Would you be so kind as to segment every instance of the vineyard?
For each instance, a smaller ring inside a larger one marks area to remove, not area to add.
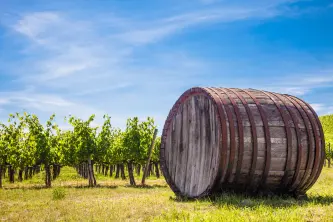
[[[162,176],[160,178],[159,154],[160,138],[157,139],[148,168],[149,177],[146,186],[133,186],[142,176],[148,156],[148,150],[152,142],[154,131],[156,127],[152,118],[141,121],[137,118],[131,118],[127,120],[126,128],[122,130],[112,127],[110,116],[104,116],[104,122],[100,128],[91,127],[94,117],[84,120],[71,116],[67,117],[66,121],[72,126],[72,130],[62,130],[56,123],[54,114],[43,126],[35,115],[17,113],[9,117],[8,123],[1,124],[0,156],[1,166],[1,175],[4,189],[0,189],[0,221],[7,221],[250,221],[332,221],[333,216],[332,207],[333,198],[332,177],[333,168],[324,167],[317,183],[307,192],[308,200],[297,199],[290,197],[250,197],[244,194],[223,193],[218,196],[196,200],[178,199],[170,189]],[[324,127],[327,140],[327,150],[329,150],[329,135],[331,131],[326,130],[332,125],[327,123],[333,118],[321,118]]]
[[[111,117],[104,115],[104,122],[101,128],[91,126],[95,117],[93,114],[87,121],[73,116],[66,117],[65,120],[72,126],[72,130],[61,130],[55,121],[55,115],[52,115],[45,125],[41,123],[36,115],[25,113],[18,113],[9,115],[8,124],[0,123],[0,189],[3,185],[2,180],[7,177],[10,183],[31,179],[35,175],[45,170],[45,186],[50,187],[53,180],[58,177],[63,166],[69,166],[75,168],[78,174],[87,179],[90,187],[97,186],[95,172],[112,177],[126,179],[127,174],[131,185],[136,185],[134,173],[138,175],[145,170],[145,166],[148,156],[148,149],[152,142],[154,132],[156,127],[152,118],[148,117],[146,121],[141,121],[136,117],[127,119],[126,129],[123,131],[118,128],[111,127]],[[148,176],[152,173],[158,177],[160,176],[159,163],[159,150],[160,138],[157,138],[155,148],[153,149],[149,165],[147,170]]]
[[[9,114],[8,123],[0,123],[0,189],[3,185],[2,181],[7,178],[10,183],[19,182],[30,179],[36,174],[45,171],[45,187],[51,187],[51,182],[59,176],[62,166],[69,166],[74,167],[80,176],[88,180],[88,185],[92,187],[97,185],[95,174],[97,173],[111,177],[120,178],[124,180],[128,178],[131,185],[136,185],[135,175],[138,176],[145,171],[145,163],[148,157],[148,150],[153,138],[154,131],[156,127],[152,118],[148,117],[146,121],[140,122],[137,117],[127,119],[126,129],[123,131],[111,125],[111,118],[105,114],[103,124],[100,128],[91,126],[96,116],[92,115],[86,121],[70,115],[64,120],[72,126],[72,130],[61,130],[55,121],[55,115],[51,116],[44,126],[35,115],[24,113]],[[326,139],[326,158],[325,165],[331,168],[331,162],[333,158],[333,115],[319,117],[323,126]],[[161,173],[159,167],[159,154],[160,138],[157,138],[152,154],[151,160],[147,170],[148,175],[153,174],[159,178]]]

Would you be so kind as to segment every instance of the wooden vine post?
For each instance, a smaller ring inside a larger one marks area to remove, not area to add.
[[[155,142],[157,135],[158,131],[159,130],[155,129],[153,138],[150,148],[148,152],[148,157],[145,169],[143,174],[142,183],[141,181],[142,185],[145,185],[145,180],[147,173],[148,175],[148,170],[151,157],[153,148],[154,148]]]

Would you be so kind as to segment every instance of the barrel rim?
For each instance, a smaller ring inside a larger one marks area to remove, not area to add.
[[[217,103],[215,99],[207,89],[203,87],[192,87],[183,93],[178,99],[170,110],[164,125],[161,138],[160,155],[160,162],[161,170],[168,184],[173,191],[177,196],[192,198],[200,198],[209,195],[214,189],[216,185],[219,181],[221,176],[222,176],[221,167],[217,167],[216,173],[211,177],[214,178],[213,183],[209,184],[205,191],[200,194],[196,196],[191,196],[183,194],[172,179],[170,175],[166,164],[165,153],[165,147],[167,136],[168,131],[173,118],[177,114],[181,104],[190,97],[196,95],[203,95],[207,97],[211,100],[214,107],[217,112],[218,108]],[[222,152],[222,143],[218,143],[220,144],[219,151],[218,155],[219,155],[218,161],[216,165],[218,166],[221,164]],[[216,115],[219,120],[220,128],[222,128],[220,118],[221,118],[219,114]]]

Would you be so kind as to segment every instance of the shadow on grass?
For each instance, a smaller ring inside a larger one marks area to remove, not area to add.
[[[299,199],[289,196],[281,196],[261,197],[242,194],[232,193],[223,193],[221,194],[216,194],[211,196],[197,199],[190,199],[182,197],[170,197],[170,199],[176,202],[209,202],[218,207],[227,206],[225,205],[230,205],[243,208],[255,208],[262,205],[267,206],[274,208],[286,208],[294,206],[319,205],[329,205],[333,203],[333,196],[312,196],[305,198]]]
[[[100,188],[115,189],[119,187],[116,185],[102,185],[98,184],[94,187],[89,187],[89,185],[65,185],[60,187],[67,188],[82,189],[91,189]]]
[[[98,184],[94,187],[89,187],[89,185],[85,185],[81,184],[80,185],[76,184],[71,184],[73,185],[61,185],[53,186],[50,188],[55,188],[60,187],[64,188],[77,189],[87,189],[92,188],[90,189],[100,188],[115,189],[119,187],[131,188],[146,189],[165,188],[169,187],[166,185],[157,185],[159,184],[151,185],[120,185],[122,186],[116,185],[102,184]],[[27,186],[7,187],[2,188],[5,190],[32,190],[49,189],[51,189],[47,187],[42,185],[35,185],[31,186]]]
[[[169,186],[165,185],[160,185],[157,184],[153,185],[124,185],[125,187],[130,188],[134,188],[145,189],[149,189],[162,188],[166,188]]]
[[[26,186],[28,187],[24,186],[20,187],[21,186],[15,187],[4,187],[1,189],[6,190],[36,190],[47,189],[51,189],[47,187],[42,185],[34,185],[32,186]]]
[[[119,187],[120,186],[114,185],[102,185],[98,184],[94,187],[90,187],[87,185],[80,185],[74,184],[72,185],[58,185],[50,187],[46,187],[45,185],[41,185],[25,186],[6,187],[3,187],[3,190],[37,190],[46,189],[59,188],[59,187],[63,188],[80,189],[85,189],[92,188],[92,189],[96,188],[100,188],[115,189]]]

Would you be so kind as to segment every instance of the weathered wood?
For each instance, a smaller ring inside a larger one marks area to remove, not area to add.
[[[250,89],[218,88],[204,88],[196,87],[187,91],[180,97],[171,110],[165,124],[162,135],[161,152],[161,169],[168,183],[174,192],[178,195],[190,197],[201,197],[224,189],[247,190],[253,192],[267,190],[278,193],[292,193],[298,195],[307,191],[316,181],[322,169],[324,156],[324,139],[321,125],[315,112],[306,102],[292,96]]]

